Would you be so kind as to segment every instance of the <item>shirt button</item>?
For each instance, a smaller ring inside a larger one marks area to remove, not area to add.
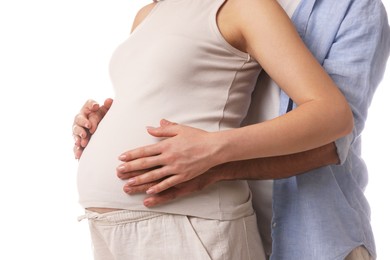
[[[272,224],[272,228],[275,228],[276,226],[276,222],[273,222]]]

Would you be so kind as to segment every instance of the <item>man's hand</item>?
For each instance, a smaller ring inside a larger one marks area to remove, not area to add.
[[[153,207],[162,204],[166,203],[175,199],[189,195],[202,190],[206,187],[217,182],[218,181],[222,180],[223,173],[222,170],[212,169],[195,178],[185,182],[179,184],[165,190],[160,193],[152,195],[144,200],[144,205],[147,207]],[[130,185],[126,184],[124,187],[124,191],[129,195],[146,192],[149,188],[158,183],[159,182],[151,182],[153,183],[144,184],[137,186]]]
[[[98,125],[107,112],[110,108],[112,104],[113,100],[109,98],[104,101],[103,107],[93,100],[88,100],[83,106],[79,113],[75,117],[72,130],[75,141],[74,147],[73,151],[76,159],[80,158],[84,148],[86,147],[89,141],[91,136],[96,130]]]
[[[180,183],[186,182],[200,175],[208,170],[212,167],[218,164],[213,156],[216,145],[212,144],[214,139],[209,137],[213,134],[202,130],[182,125],[174,124],[166,120],[162,120],[159,128],[148,128],[148,132],[154,137],[167,138],[153,145],[141,147],[124,153],[118,158],[123,162],[117,169],[117,176],[123,179],[130,178],[127,184],[128,187],[154,183],[159,180],[163,180],[155,185],[151,185],[146,194],[156,194],[175,186]]]

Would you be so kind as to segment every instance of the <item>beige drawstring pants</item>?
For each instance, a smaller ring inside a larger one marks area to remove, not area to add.
[[[95,260],[180,260],[266,260],[257,227],[255,215],[228,221],[213,220],[187,216],[140,211],[121,210],[102,214],[88,211],[82,218],[87,218],[89,222]]]

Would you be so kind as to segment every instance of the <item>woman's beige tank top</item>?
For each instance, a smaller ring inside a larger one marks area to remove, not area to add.
[[[216,15],[224,0],[165,0],[157,3],[153,10],[135,30],[126,41],[121,44],[113,54],[110,66],[110,74],[115,92],[114,103],[104,118],[84,151],[79,163],[78,176],[78,186],[80,202],[84,208],[99,207],[154,211],[195,216],[223,220],[241,217],[253,213],[248,185],[246,181],[220,182],[200,192],[155,208],[147,208],[142,205],[146,194],[128,195],[123,192],[124,182],[116,177],[116,168],[120,163],[117,158],[125,151],[157,142],[156,138],[150,136],[146,131],[145,126],[157,126],[162,118],[210,131],[215,131],[239,127],[248,110],[252,93],[260,70],[258,63],[250,58],[248,54],[236,49],[227,43],[219,31],[216,21]]]

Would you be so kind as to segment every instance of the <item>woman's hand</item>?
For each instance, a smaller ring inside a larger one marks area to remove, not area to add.
[[[110,108],[112,104],[113,100],[109,98],[104,101],[104,103],[102,107],[97,102],[93,100],[89,100],[84,104],[79,113],[75,116],[72,130],[75,141],[74,147],[73,151],[76,159],[80,158],[84,148],[86,147],[89,141],[91,136],[96,130],[98,125],[107,112]]]
[[[125,188],[131,190],[132,185],[133,187],[154,182],[158,180],[163,180],[147,190],[147,194],[155,194],[181,183],[188,181],[200,175],[219,163],[215,155],[218,149],[216,142],[217,138],[213,138],[213,134],[202,130],[182,125],[174,124],[166,120],[161,120],[161,127],[155,128],[149,127],[147,130],[149,134],[156,137],[167,138],[157,143],[152,145],[142,147],[123,153],[119,158],[123,163],[117,167],[117,174],[119,178],[124,179],[130,178]]]

